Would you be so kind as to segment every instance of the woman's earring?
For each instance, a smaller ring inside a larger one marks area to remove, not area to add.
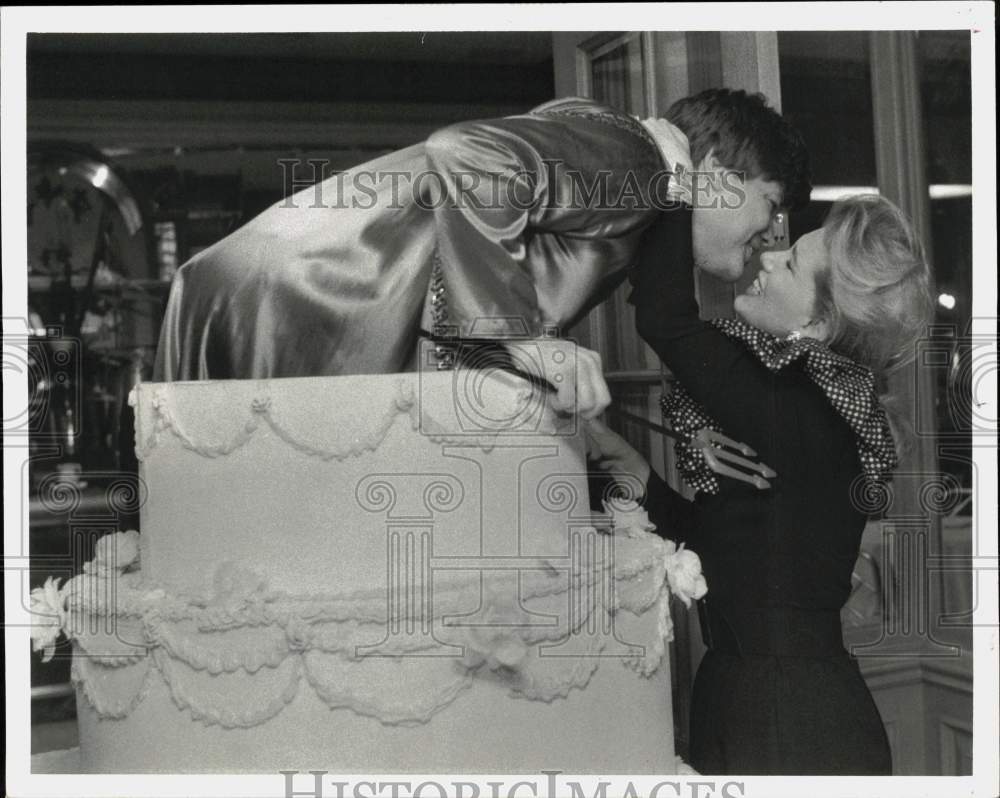
[[[797,330],[793,330],[787,335],[785,340],[790,342],[799,341],[802,337],[802,333]]]

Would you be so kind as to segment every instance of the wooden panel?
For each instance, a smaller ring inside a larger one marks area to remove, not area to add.
[[[973,761],[973,746],[972,729],[968,723],[954,718],[942,717],[939,724],[939,745],[941,757],[941,774],[957,776],[972,775]]]
[[[770,105],[780,112],[781,108],[780,80],[778,66],[778,49],[777,32],[720,32],[722,84],[730,88],[737,88],[752,92],[761,92],[768,98]]]
[[[644,37],[644,50],[647,67],[647,103],[649,116],[662,117],[673,103],[689,94],[689,76],[687,38],[689,34],[677,31],[648,32]]]
[[[723,86],[722,63],[722,46],[719,32],[708,31],[686,33],[687,46],[688,94],[695,94],[706,89]]]
[[[564,32],[552,33],[553,44],[554,94],[556,98],[576,96],[578,92],[577,57],[577,50],[580,44],[594,34],[591,33]]]
[[[971,736],[973,705],[972,656],[967,639],[963,644],[964,653],[960,658],[901,652],[896,656],[865,656],[858,658],[861,670],[882,717],[892,749],[894,775],[960,775],[971,762]],[[849,640],[857,634],[857,630],[845,630]]]
[[[900,757],[899,724],[894,720],[887,720],[883,715],[883,724],[885,728],[890,750],[893,767],[893,774],[896,775],[900,772],[898,769]]]

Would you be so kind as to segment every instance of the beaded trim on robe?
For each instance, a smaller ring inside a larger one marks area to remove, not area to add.
[[[436,369],[440,371],[455,369],[457,354],[455,344],[444,343],[440,339],[449,335],[449,319],[447,295],[438,249],[435,247],[432,258],[433,264],[431,279],[429,287],[432,319],[432,333],[437,342],[435,344],[435,357]]]
[[[568,108],[536,111],[530,112],[536,116],[559,116],[583,118],[608,124],[631,133],[643,139],[648,143],[659,158],[660,149],[651,135],[636,119],[627,114],[611,111],[596,111],[584,108]]]

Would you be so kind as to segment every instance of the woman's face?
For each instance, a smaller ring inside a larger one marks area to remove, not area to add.
[[[762,253],[760,257],[762,268],[757,277],[744,293],[736,297],[734,307],[737,314],[749,324],[779,337],[784,337],[794,331],[817,338],[822,337],[823,327],[814,317],[817,277],[828,268],[828,253],[824,243],[822,230],[816,230],[800,237],[791,250]]]

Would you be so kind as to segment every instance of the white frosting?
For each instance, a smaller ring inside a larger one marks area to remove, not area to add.
[[[325,460],[342,459],[378,449],[400,412],[409,415],[413,428],[437,443],[473,443],[488,450],[501,435],[516,433],[516,427],[527,425],[532,432],[562,434],[575,427],[575,420],[554,415],[544,407],[544,396],[532,391],[522,379],[510,375],[494,378],[484,391],[482,380],[470,386],[462,383],[462,371],[426,375],[396,375],[389,392],[384,377],[339,377],[340,386],[324,378],[246,381],[249,400],[245,408],[230,405],[224,413],[206,412],[198,403],[204,399],[204,382],[139,385],[130,396],[130,404],[137,407],[136,452],[141,461],[170,433],[186,447],[204,457],[224,457],[245,446],[264,424],[298,452]],[[312,399],[321,390],[328,406],[364,401],[356,416],[340,416],[338,424],[318,425]],[[275,383],[281,386],[283,410],[276,412],[271,391]],[[293,386],[304,395],[296,402],[289,402],[288,389]],[[472,393],[469,402],[460,398]],[[447,400],[459,395],[458,402]]]
[[[141,570],[78,575],[63,588],[69,607],[67,631],[82,652],[73,675],[100,716],[124,717],[142,700],[151,672],[168,684],[175,703],[199,721],[230,727],[264,724],[296,696],[302,678],[330,708],[344,707],[387,723],[422,723],[451,703],[480,668],[497,672],[512,693],[547,702],[586,685],[606,642],[597,636],[586,641],[588,656],[546,659],[537,655],[539,644],[555,644],[593,621],[607,626],[615,612],[625,610],[637,615],[670,597],[664,575],[665,541],[646,533],[642,538],[617,539],[614,561],[575,574],[576,614],[552,625],[533,625],[528,610],[508,604],[502,575],[453,582],[435,594],[436,606],[430,619],[435,636],[403,636],[378,649],[378,656],[358,654],[377,640],[385,625],[385,595],[369,589],[342,595],[293,596],[267,589],[264,577],[221,563],[211,589],[191,595],[175,595],[142,578]],[[565,607],[571,584],[554,568],[525,574],[520,594],[527,607]],[[221,704],[217,687],[221,675],[253,676],[262,672],[248,695],[238,694],[239,708]],[[625,660],[646,676],[656,671],[663,656],[662,640],[652,639]],[[455,609],[484,595],[487,611],[475,626],[446,622]],[[605,609],[597,604],[597,589],[613,567],[616,601]],[[452,649],[450,656],[410,657],[440,644]],[[401,624],[422,620],[416,611],[400,615]],[[405,692],[390,688],[399,684],[411,685]]]
[[[613,520],[588,512],[582,438],[573,419],[558,418],[517,380],[454,373],[140,385],[135,393],[137,449],[150,500],[142,509],[141,557],[129,535],[100,546],[101,558],[63,588],[68,633],[75,641],[83,760],[93,770],[256,770],[296,762],[336,769],[440,772],[517,771],[548,766],[575,773],[624,768],[629,772],[670,772],[674,768],[665,644],[672,636],[667,575],[675,548],[643,527],[612,535]],[[145,735],[161,741],[152,763],[139,742]],[[335,752],[322,739],[338,740]]]

